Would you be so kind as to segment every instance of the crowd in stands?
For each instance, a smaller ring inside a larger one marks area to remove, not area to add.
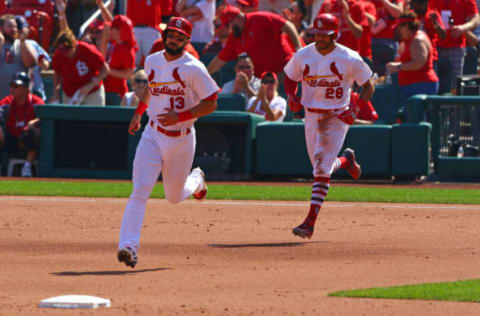
[[[263,115],[268,121],[282,121],[288,112],[283,89],[283,68],[296,51],[314,42],[313,20],[320,13],[331,13],[339,19],[340,26],[338,42],[356,51],[373,70],[379,84],[383,84],[393,75],[398,77],[398,84],[405,97],[420,93],[431,94],[455,94],[456,76],[463,74],[477,74],[480,22],[476,0],[126,0],[126,7],[112,0],[106,4],[101,0],[94,0],[100,15],[76,35],[66,14],[70,6],[79,5],[75,0],[48,0],[43,2],[19,0],[8,0],[0,4],[0,114],[4,113],[0,126],[0,147],[28,151],[28,162],[33,162],[38,129],[39,124],[32,107],[43,103],[82,105],[80,104],[136,106],[140,97],[148,87],[148,78],[142,68],[146,56],[163,49],[162,32],[171,16],[181,16],[193,23],[192,38],[186,50],[202,61],[223,89],[222,93],[239,93],[245,98],[245,111]],[[365,103],[358,119],[358,124],[370,124],[379,118],[373,106]],[[47,88],[44,84],[42,73],[53,71],[52,84]],[[31,170],[26,170],[23,175],[32,175]]]

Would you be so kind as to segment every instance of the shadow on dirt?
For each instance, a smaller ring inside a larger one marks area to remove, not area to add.
[[[258,243],[236,244],[209,244],[208,246],[216,248],[247,248],[252,247],[250,248],[261,247],[292,247],[301,246],[312,243],[326,243],[326,241],[316,241],[314,242],[295,242],[273,243]]]
[[[76,276],[95,275],[100,276],[104,275],[107,276],[112,275],[110,276],[118,275],[133,274],[149,272],[154,272],[159,271],[170,270],[173,268],[156,268],[154,269],[144,269],[138,270],[116,271],[83,271],[79,272],[71,271],[55,272],[50,274],[52,274],[58,276]]]

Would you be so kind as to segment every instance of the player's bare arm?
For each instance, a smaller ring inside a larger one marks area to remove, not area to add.
[[[215,111],[217,106],[217,100],[202,100],[199,104],[193,107],[189,111],[192,119],[204,116],[209,114]],[[160,124],[164,126],[169,126],[177,124],[181,121],[181,114],[180,114],[169,108],[168,108],[166,113],[164,113],[157,115],[157,119]]]
[[[369,78],[362,86],[361,85],[362,89],[359,95],[360,99],[367,101],[369,101],[373,95],[375,88],[374,84],[371,78]]]

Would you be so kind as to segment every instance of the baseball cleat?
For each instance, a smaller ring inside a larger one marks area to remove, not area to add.
[[[193,175],[199,176],[201,179],[200,187],[198,191],[198,192],[192,194],[194,198],[198,200],[202,200],[205,199],[206,196],[208,191],[208,188],[205,181],[205,176],[203,171],[198,167],[194,169],[193,169],[191,173]]]
[[[358,180],[360,178],[361,174],[361,166],[357,163],[355,158],[355,154],[353,150],[349,148],[346,148],[343,153],[342,156],[344,156],[349,161],[349,165],[346,169],[347,171],[354,180]]]
[[[314,227],[306,224],[307,223],[304,223],[296,227],[292,230],[293,234],[302,238],[311,238],[313,234],[314,230]]]
[[[137,263],[137,256],[135,251],[130,247],[127,247],[120,249],[117,254],[117,258],[119,262],[123,262],[128,266],[134,268]]]

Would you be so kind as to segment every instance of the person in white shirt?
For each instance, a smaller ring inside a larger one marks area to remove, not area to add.
[[[148,88],[148,81],[146,73],[143,69],[139,69],[133,76],[132,81],[132,91],[126,93],[123,97],[120,104],[122,106],[130,106],[134,107],[138,106],[141,96],[145,93]]]
[[[183,17],[190,21],[193,25],[191,40],[192,43],[209,43],[214,38],[214,22],[216,6],[216,2],[213,0],[179,0],[176,5],[176,11]]]
[[[278,122],[282,122],[286,114],[286,108],[287,104],[285,99],[278,95],[277,89],[278,85],[278,79],[275,73],[269,72],[264,72],[261,77],[261,86],[257,95],[249,100],[247,107],[247,111],[256,114],[263,115],[267,121]]]

